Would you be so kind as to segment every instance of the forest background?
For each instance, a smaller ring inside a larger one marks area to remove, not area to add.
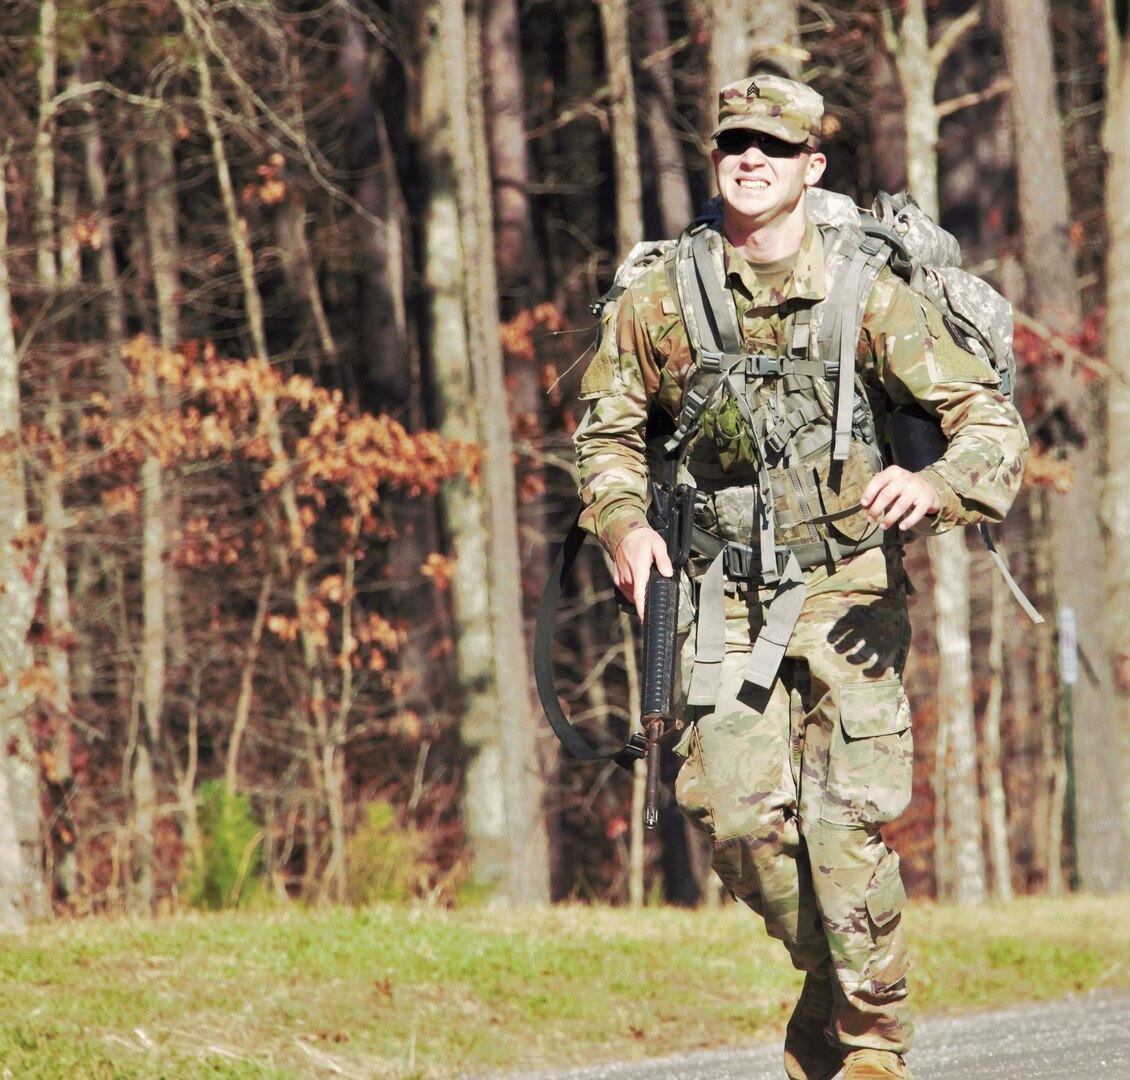
[[[892,831],[912,892],[971,903],[1011,894],[1130,888],[1130,507],[1130,402],[1125,371],[1130,355],[1130,93],[1126,5],[1098,0],[866,1],[831,6],[794,0],[319,0],[7,0],[0,36],[0,572],[0,924],[16,926],[54,912],[149,911],[189,901],[216,906],[266,898],[351,901],[414,896],[440,905],[483,894],[516,905],[566,898],[691,903],[713,899],[702,846],[672,810],[644,837],[639,776],[564,760],[534,698],[530,673],[531,624],[553,552],[577,506],[569,436],[580,415],[575,393],[593,340],[592,306],[635,241],[675,235],[712,191],[707,152],[718,87],[764,63],[809,80],[826,98],[827,185],[868,204],[876,191],[906,189],[960,239],[967,263],[1015,302],[1020,404],[1034,445],[1024,491],[996,540],[1047,622],[1028,623],[976,540],[961,533],[909,545],[916,635],[908,672],[918,754],[914,805]],[[602,556],[589,544],[569,591],[554,650],[561,699],[591,740],[618,745],[637,712],[636,628],[615,604]]]

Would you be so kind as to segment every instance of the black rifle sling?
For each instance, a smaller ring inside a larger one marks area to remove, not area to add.
[[[586,761],[612,760],[618,765],[629,770],[646,752],[646,740],[641,733],[635,733],[623,747],[617,750],[601,751],[590,745],[575,729],[562,710],[554,681],[552,662],[552,643],[557,611],[565,584],[587,535],[579,526],[579,512],[558,550],[539,604],[534,645],[534,669],[539,698],[552,729],[564,747],[573,757]]]

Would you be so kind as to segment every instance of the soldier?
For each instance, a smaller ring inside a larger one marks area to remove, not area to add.
[[[812,355],[796,345],[799,324],[816,326],[829,289],[847,264],[836,256],[835,233],[807,220],[806,195],[827,166],[819,147],[823,99],[806,85],[772,75],[755,75],[723,88],[712,160],[722,208],[713,243],[723,301],[733,307],[743,360],[715,378],[686,445],[681,474],[696,486],[696,537],[713,537],[692,563],[699,613],[683,659],[687,730],[676,751],[684,758],[676,783],[677,801],[693,823],[713,838],[713,866],[726,888],[760,915],[806,979],[785,1035],[785,1073],[794,1080],[877,1080],[911,1076],[903,1059],[912,1038],[899,860],[879,833],[909,803],[912,777],[911,720],[901,678],[910,638],[901,542],[909,530],[935,534],[957,525],[1003,519],[1018,490],[1028,442],[1020,418],[999,388],[999,377],[940,312],[884,267],[868,295],[854,355],[857,397],[869,400],[877,428],[897,406],[918,406],[939,422],[946,441],[944,456],[918,473],[885,463],[857,437],[846,459],[833,460],[834,403]],[[612,555],[615,582],[641,615],[650,571],[673,572],[663,540],[648,524],[644,428],[653,405],[684,417],[684,392],[699,363],[669,259],[650,268],[625,291],[581,385],[590,408],[575,435],[584,525]],[[710,629],[707,607],[717,608],[718,627]]]

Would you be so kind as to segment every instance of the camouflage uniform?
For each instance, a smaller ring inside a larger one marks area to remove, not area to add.
[[[831,1033],[841,1045],[904,1052],[913,1031],[905,1000],[908,962],[900,916],[904,898],[897,855],[884,844],[879,827],[899,815],[911,798],[912,720],[900,677],[911,639],[900,547],[893,541],[837,563],[805,570],[806,597],[775,682],[767,691],[744,681],[745,664],[774,592],[743,581],[726,584],[725,651],[714,705],[686,708],[690,720],[676,791],[681,808],[714,842],[714,867],[726,887],[763,917],[769,933],[783,942],[799,970],[836,973]],[[1022,424],[990,366],[966,350],[932,306],[884,269],[869,297],[857,346],[856,371],[872,398],[892,405],[917,403],[940,419],[949,449],[922,473],[939,494],[940,511],[916,530],[939,532],[959,524],[1001,520],[1018,491],[1027,444]],[[582,524],[612,553],[629,531],[646,526],[648,474],[644,456],[644,428],[654,402],[677,418],[694,356],[666,268],[657,264],[627,288],[582,382],[582,395],[591,405],[575,436],[583,509]],[[721,251],[745,351],[781,356],[786,352],[787,311],[826,296],[825,240],[811,223],[795,260],[754,268],[725,240]],[[686,465],[701,494],[697,523],[726,538],[749,543],[753,490],[727,426],[708,416],[705,436],[691,448]],[[790,499],[787,469],[772,477],[782,540],[790,543],[806,529]],[[864,468],[857,481],[826,492],[822,513],[850,507],[871,474]],[[780,378],[747,383],[745,397],[754,412],[780,400]],[[861,513],[836,521],[835,529],[852,538],[876,527]],[[688,642],[683,680],[690,671],[693,650]]]

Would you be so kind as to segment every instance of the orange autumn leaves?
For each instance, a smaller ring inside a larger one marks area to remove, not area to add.
[[[355,611],[343,636],[343,609],[357,600],[344,567],[378,566],[377,548],[393,540],[392,524],[379,505],[390,494],[408,498],[434,495],[445,481],[458,476],[474,479],[479,464],[478,448],[444,439],[433,432],[409,433],[394,417],[361,413],[347,404],[340,392],[319,387],[307,377],[285,375],[261,360],[239,361],[220,358],[210,344],[192,344],[171,352],[142,336],[130,341],[123,356],[128,374],[128,393],[119,401],[95,394],[81,415],[78,453],[67,454],[64,467],[70,479],[96,480],[103,512],[136,514],[141,506],[141,463],[155,457],[167,475],[185,480],[179,529],[168,555],[177,565],[192,570],[235,573],[245,560],[265,569],[277,566],[280,550],[313,577],[310,593],[299,607],[271,609],[266,628],[282,641],[295,641],[299,635],[336,654],[336,661],[383,671],[403,632],[377,612]],[[436,554],[418,572],[441,589],[447,581],[447,559]],[[279,506],[289,498],[297,512],[288,516]]]

